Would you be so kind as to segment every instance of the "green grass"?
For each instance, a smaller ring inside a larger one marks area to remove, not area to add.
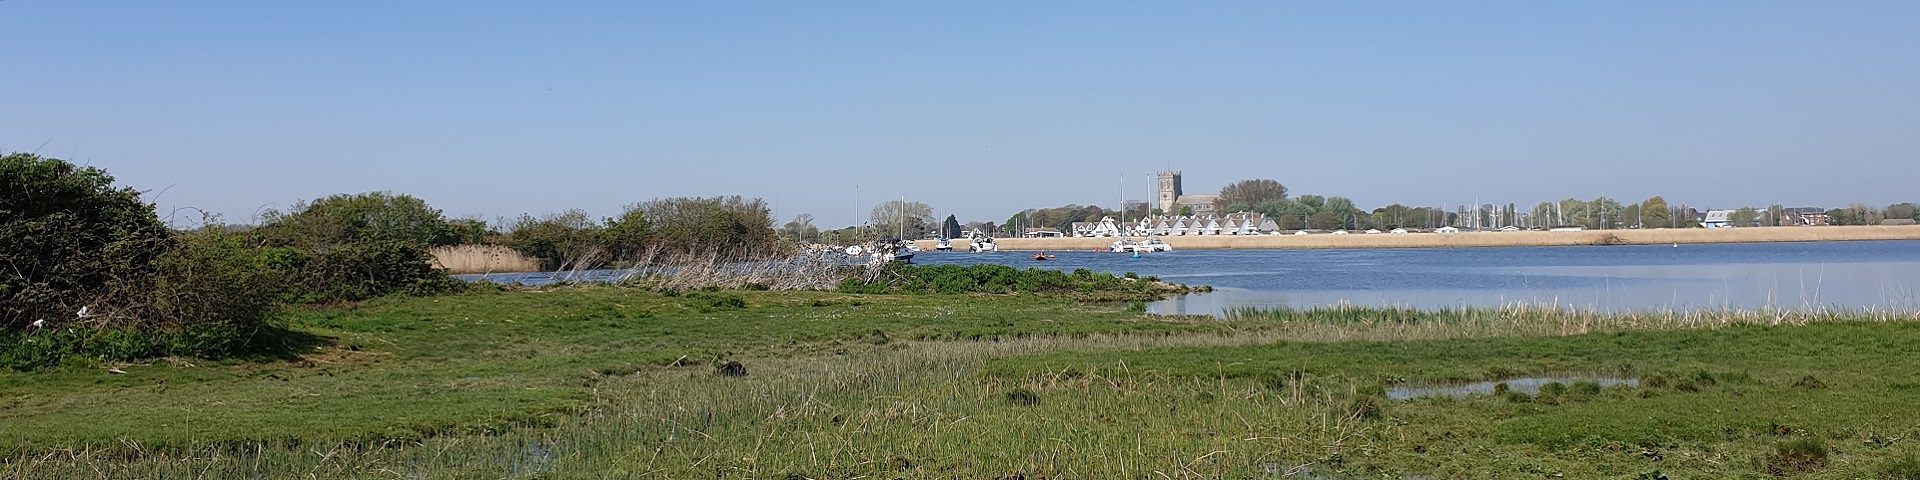
[[[1660,478],[1914,478],[1920,446],[1920,321],[1867,315],[1661,322],[1516,310],[1443,312],[1353,309],[1283,317],[1153,317],[1127,306],[1030,295],[856,295],[824,292],[694,291],[673,293],[595,286],[374,301],[353,308],[295,312],[290,327],[318,339],[295,359],[61,367],[0,377],[0,478],[474,478],[999,478],[1278,478],[1309,473],[1334,478]],[[1389,401],[1380,392],[1394,384],[1460,382],[1569,372],[1638,376],[1638,388],[1575,383],[1536,394]],[[741,361],[748,375],[724,378],[713,369],[721,357]]]
[[[113,446],[131,443],[147,449],[268,442],[392,441],[450,433],[484,432],[526,425],[546,425],[588,404],[593,383],[598,379],[671,364],[709,365],[721,356],[764,357],[831,354],[875,349],[880,339],[958,339],[977,341],[1020,337],[1120,333],[1160,335],[1220,329],[1220,322],[1197,319],[1170,321],[1137,315],[1116,315],[1121,305],[1092,306],[1022,295],[966,297],[863,296],[808,292],[691,292],[666,295],[644,290],[591,286],[539,292],[467,294],[426,299],[393,297],[351,308],[296,312],[289,321],[295,329],[318,336],[327,344],[310,346],[309,359],[296,362],[120,365],[124,374],[79,367],[0,375],[1,449],[24,453],[66,446]]]

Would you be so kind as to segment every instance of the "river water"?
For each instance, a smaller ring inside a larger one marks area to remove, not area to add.
[[[1822,308],[1920,310],[1920,240],[1768,243],[1384,249],[1252,250],[1188,250],[1132,256],[1120,253],[1056,251],[1053,261],[1034,261],[1024,252],[977,254],[962,252],[921,252],[914,260],[920,264],[967,264],[990,263],[1069,270],[1082,268],[1119,274],[1130,271],[1179,283],[1214,286],[1214,293],[1195,294],[1150,304],[1149,311],[1165,314],[1216,314],[1240,306],[1283,306],[1303,308],[1340,304],[1429,308],[1546,305],[1606,311],[1782,308],[1800,310]]]

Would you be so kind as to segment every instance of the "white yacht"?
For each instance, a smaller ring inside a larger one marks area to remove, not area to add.
[[[969,251],[975,253],[982,253],[997,252],[998,250],[991,237],[981,236],[971,237],[969,243]]]

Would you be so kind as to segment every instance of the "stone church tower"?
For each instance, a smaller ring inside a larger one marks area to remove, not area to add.
[[[1158,173],[1157,194],[1157,208],[1166,214],[1172,215],[1178,213],[1177,201],[1182,194],[1181,175],[1180,171],[1163,171]]]

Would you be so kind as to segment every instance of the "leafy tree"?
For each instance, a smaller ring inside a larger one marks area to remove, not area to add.
[[[1179,210],[1179,215],[1184,216],[1190,216],[1194,214],[1192,207],[1189,205],[1182,205]]]
[[[1885,218],[1892,219],[1911,219],[1920,220],[1920,210],[1914,203],[1900,203],[1887,206],[1884,212]]]
[[[1605,229],[1618,228],[1620,221],[1620,214],[1624,209],[1618,202],[1610,198],[1602,196],[1588,203],[1587,212],[1592,219],[1594,227]]]
[[[1317,229],[1343,229],[1343,223],[1337,215],[1329,211],[1320,211],[1309,216],[1308,224],[1310,228]]]
[[[1355,207],[1352,201],[1346,198],[1338,196],[1334,196],[1326,198],[1323,210],[1334,214],[1342,226],[1341,228],[1351,228],[1357,226],[1356,219],[1362,212]]]
[[[509,247],[533,257],[541,259],[543,269],[596,268],[609,259],[597,225],[585,211],[574,209],[537,218],[523,213],[506,236],[506,243]]]
[[[771,210],[761,198],[747,199],[740,196],[720,197],[679,197],[649,200],[637,206],[653,224],[652,248],[657,248],[663,253],[673,255],[715,255],[730,259],[759,259],[781,254]]]
[[[76,309],[102,299],[121,281],[144,277],[153,271],[152,261],[173,245],[172,233],[160,222],[151,204],[141,201],[139,192],[129,187],[114,188],[112,176],[94,167],[77,167],[63,160],[26,153],[0,155],[0,230],[0,294],[0,325],[18,330],[37,320],[50,319],[56,322],[74,318]]]
[[[599,244],[609,256],[610,260],[619,261],[632,261],[640,259],[648,247],[653,227],[652,223],[638,205],[630,205],[624,208],[621,216],[603,219],[603,225],[595,233]]]
[[[1276,219],[1276,225],[1279,229],[1288,230],[1297,230],[1305,228],[1306,224],[1302,216],[1282,216],[1280,217],[1269,217]]]
[[[1782,205],[1774,204],[1766,208],[1766,217],[1763,222],[1766,226],[1781,226],[1785,215],[1785,209]]]
[[[1755,226],[1760,218],[1760,214],[1757,210],[1750,207],[1742,207],[1731,213],[1728,220],[1731,225],[1744,227]]]
[[[1309,194],[1299,196],[1295,201],[1310,208],[1314,211],[1322,210],[1325,207],[1326,199],[1318,195]]]
[[[1287,188],[1278,182],[1270,179],[1248,179],[1230,184],[1222,188],[1214,203],[1221,212],[1232,212],[1247,211],[1248,207],[1264,202],[1274,200],[1282,200],[1287,198]]]
[[[962,228],[955,215],[949,215],[946,219],[943,225],[943,230],[941,236],[944,238],[957,238],[962,236]]]
[[[1672,218],[1670,209],[1663,197],[1656,195],[1649,198],[1640,203],[1640,213],[1642,217],[1641,221],[1644,228],[1671,228],[1679,226]]]
[[[1643,219],[1641,214],[1640,205],[1636,204],[1629,204],[1624,206],[1619,216],[1621,222],[1625,224],[1630,228],[1643,228],[1640,223]]]
[[[382,191],[354,194],[338,194],[306,202],[296,202],[290,212],[269,211],[264,214],[265,221],[258,233],[272,246],[293,246],[313,250],[359,242],[393,242],[410,243],[427,247],[455,244],[461,237],[437,209],[431,208],[424,200],[408,195]]]

